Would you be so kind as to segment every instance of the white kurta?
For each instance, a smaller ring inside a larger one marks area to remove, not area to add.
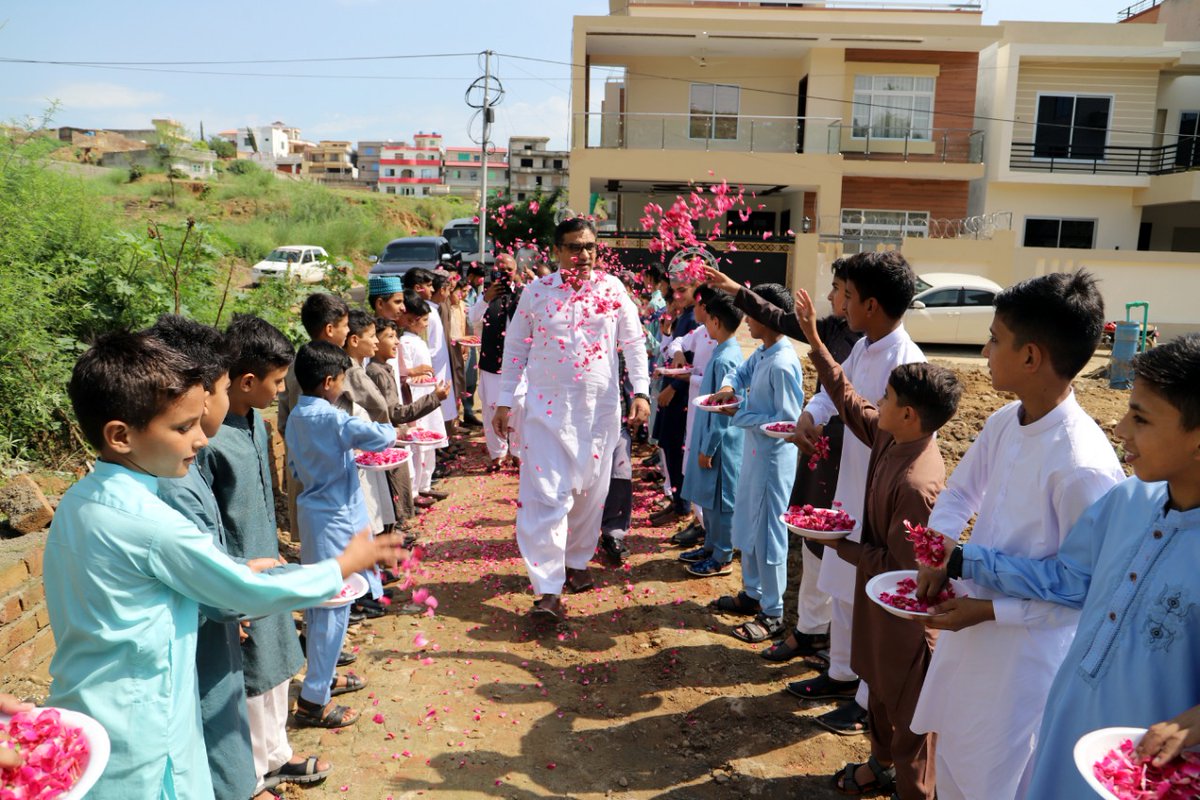
[[[436,447],[414,445],[409,447],[414,491],[419,492],[429,491],[432,483],[432,474],[436,464],[436,449],[446,446],[446,441]],[[400,339],[400,350],[404,363],[412,367],[431,364],[429,348],[421,338],[411,332],[405,332]],[[435,411],[420,418],[412,423],[414,428],[434,432],[446,436],[445,417]],[[436,390],[432,384],[421,385],[408,385],[414,401]],[[430,315],[431,322],[435,315]]]
[[[556,272],[527,285],[507,329],[497,405],[512,408],[517,388],[523,375],[528,383],[521,433],[522,457],[516,525],[517,539],[535,591],[540,594],[561,594],[567,568],[585,568],[594,551],[610,477],[612,454],[619,436],[621,383],[616,350],[620,348],[634,393],[648,393],[649,384],[643,333],[634,304],[617,278],[595,273],[575,291]]]
[[[924,355],[902,326],[874,342],[868,342],[867,337],[860,338],[841,367],[859,395],[874,402],[883,396],[890,374],[895,367],[903,364],[927,361]],[[871,449],[853,435],[846,435],[843,443],[835,499],[858,523],[849,538],[856,542],[861,540],[861,521],[864,515],[864,497]],[[855,583],[855,566],[831,554],[822,558],[818,588],[844,603],[852,603]],[[834,404],[822,388],[805,407],[817,425],[823,425],[838,413]]]
[[[938,758],[947,762],[959,794],[981,800],[1009,800],[1017,796],[1031,758],[1050,684],[1073,639],[1079,612],[1053,603],[1007,598],[967,580],[969,596],[993,599],[996,619],[958,632],[941,632],[912,723],[914,732],[938,732]],[[978,511],[970,542],[1009,554],[1038,559],[1053,556],[1079,515],[1124,477],[1111,443],[1072,395],[1049,414],[1029,425],[1019,425],[1019,403],[1011,403],[993,414],[948,481],[931,514],[928,526],[948,536],[958,536]]]
[[[667,347],[665,353],[668,365],[677,353],[692,351],[692,371],[689,377],[689,391],[686,418],[685,451],[691,440],[691,434],[696,412],[693,402],[700,393],[700,387],[706,368],[717,345],[708,332],[705,326],[701,325],[683,336],[673,340]],[[688,459],[684,459],[684,470],[686,471]]]
[[[444,421],[449,421],[457,418],[457,407],[447,337],[439,314],[439,305],[431,301],[427,301],[431,309],[428,319],[427,334],[427,343],[431,364],[436,378],[447,383],[450,387],[450,391],[446,399],[441,404]]]

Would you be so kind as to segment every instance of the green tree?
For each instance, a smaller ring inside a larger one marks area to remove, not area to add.
[[[512,250],[525,245],[533,245],[545,251],[552,243],[554,230],[556,226],[555,215],[561,192],[558,188],[548,196],[539,193],[529,200],[516,203],[511,203],[500,197],[491,199],[488,205],[487,231],[495,242],[498,250]]]

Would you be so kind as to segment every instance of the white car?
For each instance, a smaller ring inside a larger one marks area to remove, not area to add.
[[[252,280],[256,284],[265,279],[295,277],[306,283],[315,283],[323,280],[330,265],[328,253],[321,247],[306,245],[279,246],[264,259],[254,264],[251,270]]]
[[[988,279],[973,275],[953,273],[928,273],[918,277],[916,294],[904,318],[904,325],[913,340],[920,343],[983,345],[988,341],[994,311],[993,307],[994,297],[1003,289],[1000,285]]]

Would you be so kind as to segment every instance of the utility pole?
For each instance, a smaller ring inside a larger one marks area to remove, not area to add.
[[[491,126],[494,119],[494,110],[490,104],[489,94],[491,78],[490,63],[493,52],[489,50],[484,52],[485,64],[485,72],[483,80],[483,99],[482,114],[480,192],[479,215],[478,252],[481,266],[485,260],[487,218],[488,152],[488,146],[490,139]]]
[[[487,238],[486,234],[487,226],[488,149],[490,142],[491,128],[495,118],[494,107],[502,101],[504,90],[499,78],[492,74],[491,61],[495,54],[493,50],[482,51],[484,75],[476,79],[467,90],[465,100],[468,106],[479,110],[478,115],[481,121],[481,135],[479,141],[481,158],[480,167],[480,194],[478,218],[479,222],[478,239],[480,261],[483,263]]]

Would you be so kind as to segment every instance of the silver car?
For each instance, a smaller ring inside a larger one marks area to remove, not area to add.
[[[920,343],[983,345],[989,340],[994,298],[1003,289],[1000,285],[984,277],[954,273],[928,273],[918,277],[917,292],[904,318],[904,325],[913,340]]]

